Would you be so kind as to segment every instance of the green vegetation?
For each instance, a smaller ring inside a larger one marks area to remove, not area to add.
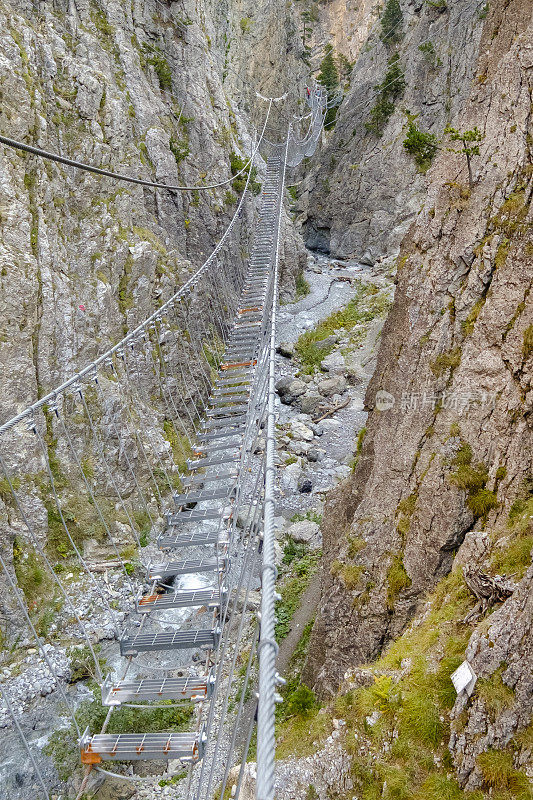
[[[308,586],[312,576],[316,571],[321,555],[320,551],[309,551],[306,545],[295,543],[293,539],[289,537],[286,542],[282,562],[282,578],[279,590],[281,597],[276,606],[277,621],[276,626],[276,637],[278,641],[282,640],[289,632],[291,620],[299,606],[301,598]]]
[[[291,517],[290,522],[293,523],[307,520],[314,522],[320,526],[322,522],[322,515],[313,510],[308,510],[305,514],[297,513]]]
[[[4,477],[0,479],[0,498],[5,504],[9,505],[13,505],[15,501],[13,495],[8,479]],[[16,477],[11,478],[11,485],[16,493],[21,485],[21,479],[15,476]]]
[[[385,8],[380,20],[381,26],[380,40],[389,45],[390,45],[400,40],[402,36],[401,26],[403,21],[403,15],[399,0],[387,0]]]
[[[192,704],[179,706],[168,704],[163,704],[147,709],[119,708],[110,717],[107,733],[122,733],[137,729],[152,733],[166,731],[179,731],[187,728],[193,716],[194,708]],[[72,722],[69,727],[56,731],[52,734],[43,752],[52,757],[61,779],[66,780],[71,778],[79,764],[79,750],[76,731]],[[108,711],[101,703],[99,687],[94,687],[94,699],[83,701],[75,713],[79,728],[83,731],[87,726],[93,732],[100,731]]]
[[[244,34],[248,33],[251,29],[253,23],[251,18],[247,17],[242,17],[240,20],[240,28],[242,33]]]
[[[515,694],[513,690],[503,682],[502,674],[505,670],[506,665],[499,668],[488,678],[481,678],[476,682],[475,695],[483,700],[491,721],[495,721],[497,716],[514,704],[515,700]]]
[[[345,586],[349,591],[355,589],[359,582],[364,572],[364,567],[360,565],[351,564],[334,561],[331,566],[330,573],[335,576],[340,576]]]
[[[466,319],[461,323],[461,328],[462,332],[465,337],[470,335],[473,331],[475,324],[480,313],[485,303],[485,297],[482,297],[474,304]]]
[[[280,690],[285,702],[276,706],[276,758],[283,758],[296,752],[300,755],[308,755],[315,751],[313,745],[315,739],[320,739],[331,732],[331,717],[324,713],[314,693],[302,682],[302,671],[307,655],[314,619],[311,619],[305,626],[299,641],[290,660],[286,676],[287,683]]]
[[[488,480],[488,468],[481,462],[473,463],[472,447],[467,443],[463,442],[451,464],[457,469],[449,476],[450,482],[467,493],[467,506],[472,510],[475,519],[486,517],[490,511],[498,506],[496,493],[485,488]]]
[[[114,34],[114,28],[108,21],[102,10],[97,6],[93,6],[91,9],[91,17],[97,31],[102,35],[108,37],[112,37]]]
[[[292,201],[296,201],[298,198],[298,190],[297,186],[293,185],[287,187],[287,190],[292,200]]]
[[[388,61],[388,69],[382,82],[374,87],[378,93],[378,97],[375,104],[371,109],[369,119],[365,124],[366,129],[378,137],[381,136],[387,123],[395,108],[395,102],[403,93],[406,86],[405,77],[400,62],[399,54],[395,54]]]
[[[169,65],[159,46],[147,43],[143,43],[141,53],[141,64],[143,69],[147,64],[153,67],[157,75],[160,87],[162,91],[172,91],[172,73]]]
[[[527,360],[533,351],[533,324],[530,324],[524,332],[523,337],[523,342],[522,353],[524,360]]]
[[[496,546],[491,562],[491,568],[495,573],[504,574],[514,574],[518,580],[524,573],[531,563],[531,554],[533,547],[533,530],[530,522],[533,517],[533,485],[529,482],[525,482],[520,494],[511,507],[506,527],[502,531],[498,531],[495,538]],[[501,546],[497,541],[502,538]]]
[[[402,590],[411,586],[412,581],[405,568],[402,557],[399,553],[393,557],[391,565],[387,573],[387,604],[389,609],[394,609],[395,600]]]
[[[335,700],[333,714],[346,720],[346,747],[352,755],[352,775],[355,795],[363,800],[452,800],[466,798],[453,779],[448,776],[447,745],[449,734],[448,712],[456,698],[450,676],[463,659],[469,636],[459,621],[473,603],[460,573],[454,573],[443,580],[429,598],[429,610],[422,623],[407,630],[369,670],[375,679],[371,685],[349,691]],[[373,724],[366,721],[373,714]],[[439,661],[435,662],[435,653],[439,653]]]
[[[187,777],[187,771],[182,771],[168,778],[161,779],[158,783],[159,787],[163,787],[175,785],[186,777]]]
[[[351,462],[351,468],[353,472],[357,466],[359,462],[360,458],[362,452],[363,444],[367,431],[366,425],[362,428],[361,428],[358,434],[356,442],[355,455]]]
[[[296,300],[300,299],[310,293],[310,287],[308,281],[305,279],[303,271],[300,271],[297,276],[295,281],[296,295]]]
[[[76,646],[70,647],[67,651],[67,656],[69,660],[70,676],[69,683],[73,684],[82,680],[96,680],[95,667],[93,657],[87,645],[82,646]],[[102,646],[95,644],[94,649],[98,659],[101,670],[104,671],[106,664],[105,659],[97,656]]]
[[[13,545],[13,563],[18,585],[22,590],[26,599],[29,609],[36,610],[41,607],[44,601],[50,597],[52,587],[51,578],[47,571],[46,565],[42,558],[32,545],[21,539],[15,538]]]
[[[233,192],[231,190],[227,190],[225,193],[224,198],[224,204],[227,206],[233,206],[237,204],[238,200],[237,195]]]
[[[429,366],[436,377],[440,377],[445,372],[449,370],[453,370],[460,364],[461,358],[461,347],[457,347],[449,351],[439,354],[435,360]]]
[[[464,154],[466,158],[469,178],[469,188],[473,189],[473,178],[471,161],[472,157],[480,155],[479,143],[483,140],[484,136],[476,126],[471,130],[460,131],[448,125],[444,131],[450,138],[450,142],[459,142],[461,146],[459,148],[449,147],[448,150],[452,152]]]
[[[498,750],[489,750],[478,755],[477,762],[484,779],[484,786],[496,799],[509,797],[513,800],[531,800],[531,786],[525,774],[515,769],[513,765],[513,757],[511,752]],[[494,789],[499,793],[493,795]]]
[[[302,334],[297,341],[295,349],[301,363],[301,368],[304,373],[311,374],[319,370],[321,361],[333,350],[334,344],[328,347],[321,347],[316,344],[339,330],[351,330],[355,325],[368,323],[388,310],[390,303],[388,296],[374,285],[357,282],[354,298],[342,309],[333,313],[314,328]]]
[[[238,175],[232,182],[233,189],[238,193],[242,193],[245,188],[248,176],[250,174],[249,189],[253,195],[258,196],[261,191],[262,185],[257,179],[257,168],[254,166],[250,167],[250,161],[242,159],[234,150],[230,155],[230,166],[232,175]]]
[[[188,139],[187,137],[178,140],[171,136],[169,143],[169,147],[175,158],[177,165],[188,156],[190,152]]]
[[[408,153],[413,156],[416,164],[421,172],[426,172],[430,165],[438,149],[438,141],[436,135],[420,130],[416,124],[415,119],[412,115],[409,115],[408,127],[406,137],[403,142],[403,146]]]
[[[408,497],[403,499],[398,505],[399,520],[397,524],[397,529],[404,540],[410,528],[412,518],[418,497],[417,491],[413,491]]]
[[[434,69],[442,65],[441,59],[437,56],[434,45],[430,40],[419,45],[419,51],[423,53],[425,59],[430,65]]]
[[[332,100],[337,95],[340,85],[339,72],[335,58],[334,49],[332,45],[328,43],[325,48],[325,54],[320,64],[320,68],[317,77],[317,81],[326,89],[328,100]],[[337,106],[327,109],[324,124],[327,127],[332,127],[335,122],[337,110]]]
[[[187,470],[187,460],[191,457],[192,453],[191,445],[188,438],[185,433],[179,434],[176,430],[174,423],[170,420],[166,419],[163,423],[164,436],[171,445],[173,454],[174,462],[178,468],[179,472],[183,475]]]
[[[125,316],[128,310],[133,307],[134,302],[132,293],[129,287],[129,283],[131,276],[133,264],[133,256],[128,252],[124,265],[122,273],[119,279],[118,290],[118,305],[120,313]]]
[[[355,558],[359,552],[365,548],[367,544],[363,538],[350,535],[347,536],[348,546],[348,558]]]

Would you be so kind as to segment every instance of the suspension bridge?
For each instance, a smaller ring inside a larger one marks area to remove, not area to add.
[[[290,123],[278,143],[268,127],[273,105],[285,98],[263,98],[269,107],[243,172],[247,182],[231,221],[209,258],[171,298],[107,352],[0,427],[0,465],[8,492],[9,523],[20,541],[41,560],[57,595],[71,616],[71,635],[87,647],[106,713],[100,730],[80,729],[72,697],[64,689],[20,590],[10,560],[0,557],[1,567],[19,613],[56,685],[77,736],[81,760],[86,772],[77,797],[81,797],[93,769],[141,781],[124,763],[146,760],[169,762],[187,770],[187,797],[208,800],[217,788],[224,798],[231,768],[241,759],[234,797],[238,797],[253,731],[257,722],[257,798],[271,800],[274,786],[274,715],[281,678],[276,672],[274,526],[275,472],[274,363],[281,218],[287,171],[315,152],[328,106],[325,91],[315,87],[306,98],[308,112]],[[110,621],[121,653],[113,673],[103,676],[93,632],[44,543],[42,504],[33,502],[21,473],[31,461],[48,519],[53,519],[100,611]],[[119,613],[111,586],[92,569],[64,499],[66,480],[62,472],[69,465],[68,483],[84,496],[101,536],[113,553],[120,580],[130,598],[126,614]],[[230,261],[225,246],[239,222],[259,153],[266,164],[250,257],[239,266]],[[109,732],[113,713],[120,709],[170,708],[189,708],[188,730]],[[1,136],[0,143],[108,177],[173,191],[210,187],[169,187],[101,169]],[[39,795],[50,799],[50,788],[10,698],[9,685],[0,686],[2,698],[30,758]],[[117,529],[117,514],[122,520],[143,567],[133,568],[124,555],[124,542]],[[260,613],[254,613],[250,596],[259,576],[261,585]],[[248,687],[256,682],[258,661],[258,690],[250,702]]]

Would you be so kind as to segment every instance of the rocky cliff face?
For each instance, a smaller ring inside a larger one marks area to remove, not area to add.
[[[457,128],[481,130],[480,155],[473,158],[473,185],[469,188],[466,158],[442,148],[427,176],[428,190],[423,205],[400,248],[395,301],[384,330],[377,367],[365,398],[369,414],[361,456],[353,476],[328,497],[323,528],[325,554],[322,599],[312,639],[306,678],[324,694],[335,694],[349,668],[375,659],[415,615],[414,631],[424,620],[423,598],[456,565],[457,580],[461,583],[461,566],[469,565],[490,575],[507,574],[517,583],[514,593],[498,610],[474,628],[467,649],[460,651],[486,685],[502,685],[509,695],[503,704],[490,707],[490,691],[456,701],[450,746],[460,784],[472,790],[482,784],[481,751],[505,746],[532,721],[531,620],[528,604],[531,593],[531,384],[533,313],[530,294],[533,272],[531,139],[532,44],[531,3],[514,0],[490,8],[484,22],[470,28],[470,41],[457,54],[456,69],[465,77],[447,112]],[[433,25],[450,27],[454,14],[460,14],[464,31],[474,23],[473,7],[465,2],[433,18]],[[361,193],[357,180],[353,191],[368,218],[375,210],[370,197]],[[471,51],[480,35],[479,58]],[[378,154],[385,165],[390,150]],[[401,186],[404,178],[391,169]],[[422,15],[436,14],[425,6]]]
[[[253,89],[282,89],[295,71],[298,53],[281,60],[280,54],[294,51],[291,31],[278,24],[278,5],[255,9],[256,25],[250,8],[208,3],[200,11],[194,3],[129,3],[69,1],[52,3],[0,3],[0,128],[5,135],[68,157],[137,177],[173,185],[223,182],[231,179],[230,154],[249,154],[255,129],[262,129],[268,105]],[[231,181],[211,191],[170,192],[153,190],[80,172],[2,146],[0,156],[0,359],[3,377],[0,395],[3,422],[96,357],[170,297],[212,250],[231,218],[238,198]],[[226,259],[238,273],[248,251],[256,199],[248,200],[226,247]],[[306,254],[287,216],[281,250],[283,287],[289,292]],[[155,408],[145,403],[145,427],[161,439],[153,420]],[[274,137],[281,118],[275,104],[267,132]],[[35,472],[29,445],[21,472]],[[263,66],[274,58],[283,66],[274,74]],[[147,370],[147,398],[158,393]],[[113,424],[114,404],[110,398],[108,423]]]
[[[308,246],[342,258],[355,257],[371,263],[392,252],[398,245],[423,204],[428,181],[402,146],[407,111],[417,116],[417,124],[425,131],[440,134],[444,128],[463,108],[475,75],[484,14],[479,2],[468,0],[447,4],[412,0],[401,4],[402,13],[399,21],[393,19],[388,40],[382,41],[383,30],[379,23],[372,25],[372,34],[362,47],[337,45],[339,51],[356,60],[350,78],[350,87],[339,110],[335,129],[328,134],[319,165],[311,168],[301,185],[298,209],[305,239]],[[406,85],[393,101],[380,132],[369,131],[366,126],[372,119],[372,110],[380,100],[379,85],[390,84],[390,58],[399,55],[398,64]],[[369,7],[361,19],[354,15],[358,31],[366,33],[375,20],[375,5]],[[332,42],[338,39],[333,27]]]
[[[39,11],[29,3],[1,4],[2,98],[0,125],[6,135],[97,165],[170,184],[195,184],[198,180],[222,181],[229,176],[229,152],[249,150],[251,127],[236,92],[243,82],[232,72],[223,75],[224,53],[209,36],[217,21],[210,7],[198,16],[192,3],[179,8],[165,3],[101,4],[85,2],[42,3]],[[6,377],[0,392],[0,400],[5,418],[121,337],[123,329],[143,319],[156,304],[164,301],[211,250],[229,220],[236,199],[230,184],[208,192],[171,193],[144,189],[80,173],[2,147],[1,276],[2,362]],[[246,240],[252,208],[249,204],[230,246],[237,263],[242,257],[238,242]],[[229,52],[246,47],[241,30],[233,24],[225,35]],[[266,105],[262,101],[257,123],[265,117]]]

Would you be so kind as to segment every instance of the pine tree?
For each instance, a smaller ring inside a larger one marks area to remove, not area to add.
[[[320,70],[316,80],[326,89],[328,101],[335,97],[339,89],[339,72],[334,55],[334,50],[332,45],[328,44],[325,48],[325,55],[320,65]],[[337,106],[328,109],[326,113],[324,124],[326,128],[331,128],[334,124],[336,118]]]
[[[383,14],[381,18],[381,24],[382,30],[380,36],[381,40],[386,44],[390,44],[401,39],[401,24],[403,20],[403,16],[399,0],[388,0]]]
[[[320,84],[325,87],[327,91],[328,99],[332,98],[336,93],[339,87],[339,71],[334,56],[333,48],[331,44],[327,44],[325,50],[325,55],[320,65],[320,70],[317,79]]]
[[[460,142],[462,146],[458,149],[454,148],[447,148],[451,152],[460,153],[464,154],[466,158],[469,178],[469,188],[473,189],[473,181],[472,166],[471,162],[472,156],[476,156],[480,155],[479,143],[483,140],[484,136],[477,126],[471,130],[461,131],[448,125],[445,129],[445,133],[449,135],[452,142]]]

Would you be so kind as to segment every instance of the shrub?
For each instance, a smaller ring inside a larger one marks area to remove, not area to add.
[[[152,733],[166,731],[179,731],[189,725],[195,709],[191,703],[183,706],[161,705],[143,709],[123,708],[117,709],[110,718],[107,733],[126,733],[138,729]],[[79,763],[79,747],[77,743],[77,733],[73,723],[69,727],[53,732],[44,750],[45,754],[52,757],[60,778],[65,781],[71,778]],[[107,714],[107,709],[101,705],[100,691],[97,686],[93,691],[94,699],[82,701],[75,713],[79,728],[83,731],[87,726],[92,732],[100,731]]]
[[[389,45],[401,39],[401,24],[403,20],[403,16],[399,0],[387,0],[385,8],[380,20],[381,24],[380,40]]]
[[[477,126],[470,130],[461,131],[451,126],[447,126],[444,131],[450,138],[451,142],[460,142],[459,150],[453,147],[448,148],[449,151],[464,154],[466,158],[469,178],[469,188],[473,189],[473,181],[472,166],[471,162],[472,156],[480,156],[479,142],[483,140],[484,136]]]
[[[67,651],[67,656],[69,660],[70,676],[69,683],[73,684],[81,680],[91,679],[96,680],[94,659],[89,649],[86,645],[84,646],[76,646],[70,647]],[[101,670],[104,670],[106,663],[105,659],[98,657],[100,646],[95,644],[95,649]]]
[[[467,492],[467,505],[473,512],[475,519],[486,517],[490,511],[498,506],[496,494],[490,490],[486,489],[486,484],[488,480],[488,469],[481,461],[473,465],[472,449],[468,443],[463,442],[454,459],[452,464],[458,468],[449,476],[450,483]]]
[[[395,108],[395,102],[402,94],[406,86],[405,77],[399,59],[399,55],[396,54],[388,60],[388,69],[382,82],[374,87],[378,93],[378,97],[376,102],[370,112],[370,118],[365,124],[366,129],[377,136],[381,136],[386,125]]]
[[[258,195],[261,191],[261,184],[257,179],[257,168],[241,158],[234,150],[230,155],[230,166],[232,175],[237,175],[232,184],[234,190],[238,193],[244,192],[248,175],[250,175],[249,188],[253,195]]]
[[[251,18],[247,17],[244,17],[240,19],[240,24],[241,32],[244,34],[250,31],[252,26],[252,22]]]
[[[157,75],[160,87],[162,91],[171,91],[172,87],[172,73],[169,65],[165,57],[158,46],[144,43],[142,47],[142,53],[143,57],[141,61],[142,65],[152,65]]]
[[[389,609],[393,609],[396,596],[404,589],[409,587],[412,582],[405,568],[402,557],[400,554],[394,556],[390,567],[387,574],[387,604]]]
[[[417,126],[414,120],[410,119],[408,126],[407,135],[403,142],[403,146],[408,153],[414,157],[415,162],[420,170],[424,172],[428,169],[438,149],[438,144],[436,135],[422,131]]]
[[[170,138],[169,147],[173,154],[177,164],[178,164],[188,156],[190,152],[189,148],[189,144],[187,139],[177,140],[172,137]]]
[[[305,684],[301,684],[297,689],[290,694],[286,701],[287,702],[286,711],[288,715],[301,714],[307,714],[317,706],[317,701],[316,696],[312,690],[308,688]]]
[[[429,41],[419,45],[419,51],[423,53],[425,60],[430,64],[432,68],[436,68],[442,65],[441,59],[437,56],[434,45],[431,41]]]
[[[296,298],[298,299],[308,295],[310,292],[310,286],[308,282],[305,278],[303,272],[299,272],[296,278],[295,284],[296,290]]]

